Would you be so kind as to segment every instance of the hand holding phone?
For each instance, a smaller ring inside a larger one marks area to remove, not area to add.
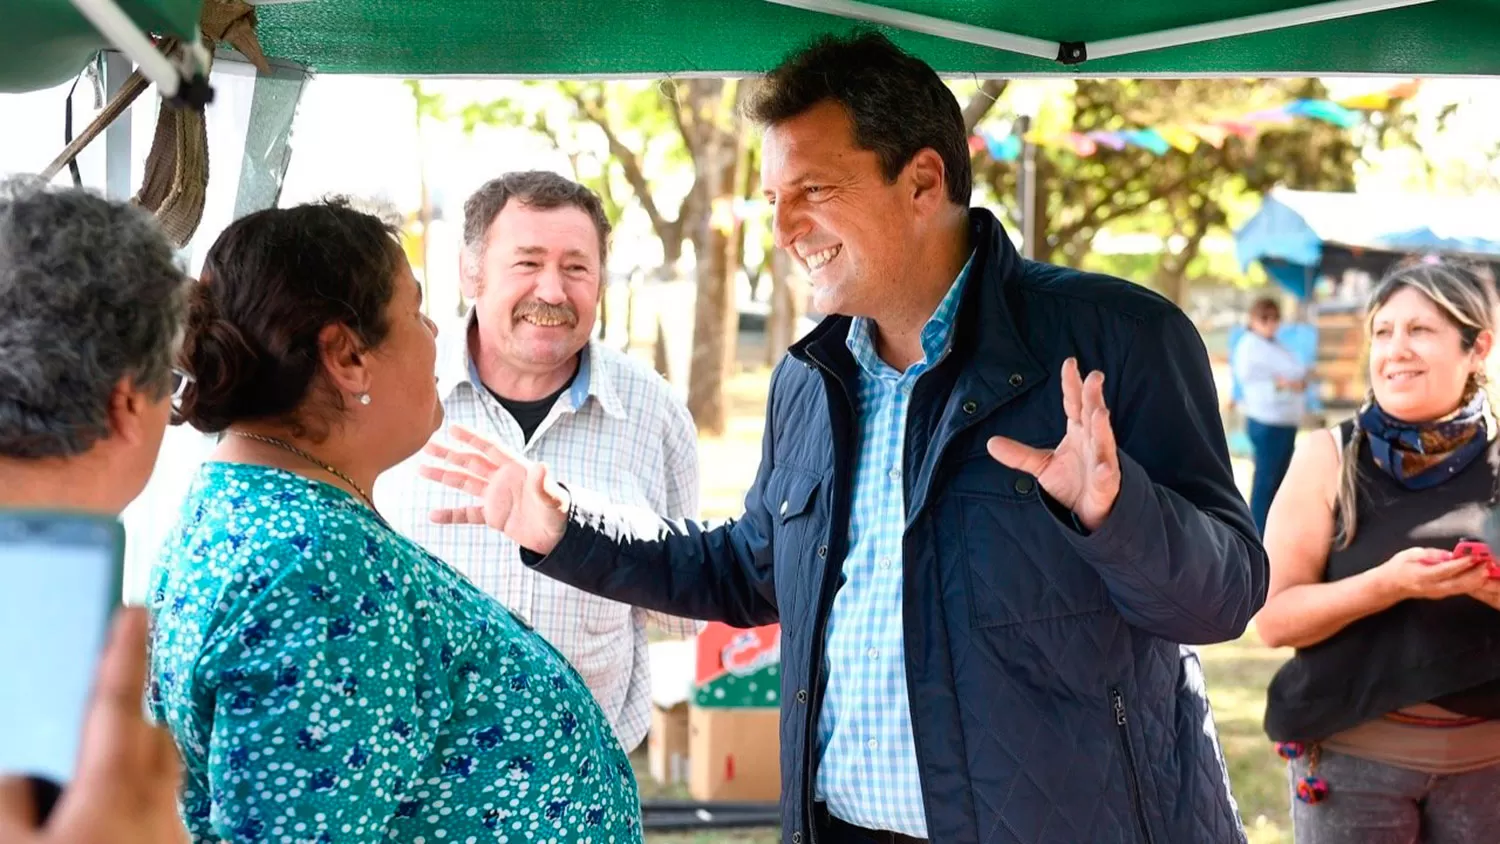
[[[41,818],[34,807],[35,789],[29,779],[0,777],[0,842],[7,844],[187,844],[189,838],[178,811],[177,796],[182,781],[176,750],[169,732],[148,723],[140,705],[146,687],[148,622],[145,609],[136,607],[119,611],[107,647],[97,667],[82,733],[82,748],[74,775],[49,818]]]
[[[5,572],[6,584],[0,591],[0,708],[0,775],[29,776],[64,786],[73,778],[90,691],[113,614],[120,603],[124,548],[124,532],[116,518],[79,513],[23,511],[0,511],[0,572]]]
[[[1472,558],[1478,563],[1486,566],[1488,576],[1492,579],[1500,579],[1500,566],[1488,545],[1482,541],[1474,540],[1462,540],[1454,547],[1453,554],[1455,559],[1466,557]]]

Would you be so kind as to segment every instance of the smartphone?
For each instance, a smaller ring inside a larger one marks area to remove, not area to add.
[[[125,541],[123,528],[116,518],[77,513],[0,510],[0,570],[6,582],[0,589],[0,772],[64,785],[71,780],[79,750],[80,735],[97,668],[114,613],[121,603]]]
[[[1500,566],[1487,544],[1477,540],[1463,540],[1456,545],[1453,551],[1454,559],[1470,557],[1485,565],[1489,578],[1500,579]]]

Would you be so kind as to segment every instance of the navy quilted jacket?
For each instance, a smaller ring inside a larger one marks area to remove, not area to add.
[[[1225,844],[1244,840],[1193,645],[1234,639],[1265,600],[1267,560],[1234,482],[1205,350],[1190,320],[1166,300],[1127,282],[1026,261],[1016,253],[993,215],[975,208],[970,214],[977,249],[950,356],[917,384],[908,420],[903,605],[909,696],[930,837],[946,844]],[[833,316],[796,346],[773,374],[760,468],[740,519],[712,527],[620,512],[577,491],[566,535],[551,556],[526,560],[556,579],[634,605],[741,626],[782,624],[782,840],[810,844],[815,725],[826,677],[824,635],[847,544],[857,371],[844,343],[850,320]],[[1087,370],[1101,369],[1122,462],[1122,489],[1111,515],[1098,531],[1086,536],[1028,477],[994,462],[985,451],[986,438],[999,433],[1036,446],[1054,446],[1064,431],[1059,370],[1070,354]]]

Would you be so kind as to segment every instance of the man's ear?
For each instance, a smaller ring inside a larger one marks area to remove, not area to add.
[[[153,403],[147,394],[139,390],[131,378],[123,378],[114,386],[109,398],[107,409],[109,436],[131,446],[139,446],[148,441],[149,411]]]
[[[328,374],[333,387],[344,395],[357,395],[369,391],[372,379],[368,366],[370,355],[362,346],[352,329],[340,323],[325,325],[319,334],[319,346],[323,367]]]
[[[121,378],[110,392],[110,401],[105,409],[110,430],[110,438],[125,445],[144,445],[156,440],[160,430],[152,430],[162,425],[160,406],[164,399],[154,399],[148,391],[141,390],[131,378]]]
[[[481,265],[481,259],[476,250],[464,245],[460,251],[460,272],[461,290],[465,299],[472,301],[478,298],[482,289],[480,281]]]
[[[934,211],[948,201],[946,185],[946,167],[941,156],[932,148],[924,148],[916,153],[906,166],[905,174],[910,190],[910,198],[921,210]]]

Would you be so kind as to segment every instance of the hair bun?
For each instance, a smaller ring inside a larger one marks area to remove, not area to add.
[[[179,359],[182,366],[195,380],[184,390],[179,409],[179,418],[204,433],[218,433],[244,416],[238,395],[246,377],[255,371],[259,356],[238,328],[221,317],[210,284],[205,279],[192,286],[185,336]]]

